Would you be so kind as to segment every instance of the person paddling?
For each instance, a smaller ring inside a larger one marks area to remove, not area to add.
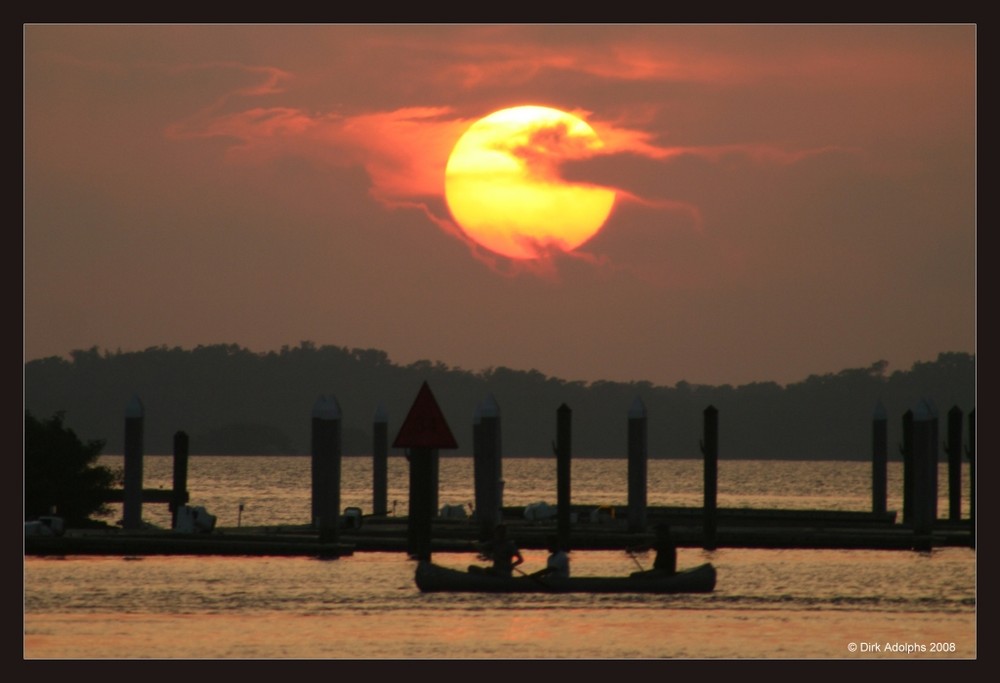
[[[669,524],[663,523],[657,526],[657,530],[656,541],[654,547],[657,552],[656,557],[654,561],[653,568],[668,574],[675,574],[677,565],[677,549],[671,535],[671,530]]]
[[[556,536],[549,536],[547,545],[550,553],[547,562],[546,567],[531,574],[530,576],[535,577],[545,576],[555,578],[569,578],[570,575],[568,554],[562,548]]]
[[[492,567],[486,569],[487,572],[499,576],[508,577],[512,576],[513,569],[524,562],[524,558],[515,543],[507,537],[507,526],[499,523],[494,530],[494,538],[483,545],[482,556],[492,559],[493,563]]]
[[[673,575],[677,573],[677,547],[672,537],[669,523],[659,523],[656,528],[656,538],[652,545],[641,546],[627,549],[628,554],[654,549],[656,553],[652,569],[633,573],[633,576],[648,575],[653,573]]]

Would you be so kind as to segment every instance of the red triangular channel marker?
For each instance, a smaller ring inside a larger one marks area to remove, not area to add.
[[[422,386],[393,443],[393,448],[402,448],[453,449],[459,447],[426,381]]]

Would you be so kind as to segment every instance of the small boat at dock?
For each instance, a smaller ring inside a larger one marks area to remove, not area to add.
[[[716,570],[710,562],[671,574],[654,570],[633,573],[627,576],[611,577],[574,576],[567,578],[525,575],[504,577],[484,572],[472,572],[449,568],[422,561],[418,563],[415,575],[416,586],[423,592],[538,593],[655,593],[659,594],[682,593],[705,593],[714,591],[716,580]]]

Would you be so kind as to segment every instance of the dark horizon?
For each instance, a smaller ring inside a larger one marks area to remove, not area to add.
[[[308,418],[319,396],[336,397],[342,411],[344,455],[363,455],[371,450],[372,419],[379,407],[386,411],[392,434],[410,409],[421,383],[428,382],[462,451],[471,452],[471,424],[478,406],[491,394],[501,410],[505,456],[539,457],[551,451],[556,409],[565,403],[573,412],[576,457],[618,457],[624,454],[628,411],[636,399],[642,400],[650,419],[649,454],[652,458],[698,458],[703,412],[710,404],[719,411],[723,458],[860,460],[869,456],[872,415],[880,404],[887,414],[890,442],[898,442],[902,414],[929,398],[942,416],[954,405],[967,413],[975,408],[976,364],[972,354],[942,352],[936,360],[889,373],[884,361],[783,386],[771,382],[715,387],[679,383],[673,387],[658,387],[649,383],[577,382],[548,377],[539,372],[496,368],[478,374],[425,361],[403,366],[392,363],[383,351],[306,344],[263,355],[229,344],[187,350],[159,347],[136,353],[76,352],[71,362],[55,357],[25,364],[25,408],[41,418],[66,410],[65,420],[82,438],[106,440],[106,453],[121,452],[121,420],[127,403],[136,395],[145,404],[147,452],[169,454],[174,433],[183,430],[191,439],[191,454],[299,454],[308,452]]]

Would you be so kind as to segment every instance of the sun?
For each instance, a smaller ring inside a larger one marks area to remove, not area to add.
[[[527,105],[499,110],[477,121],[460,138],[451,152],[445,173],[446,200],[452,216],[467,236],[489,250],[514,259],[540,259],[553,250],[572,251],[594,236],[606,222],[615,201],[615,191],[600,186],[566,181],[560,175],[560,165],[565,162],[589,158],[604,146],[592,127],[577,116],[550,107]]]

